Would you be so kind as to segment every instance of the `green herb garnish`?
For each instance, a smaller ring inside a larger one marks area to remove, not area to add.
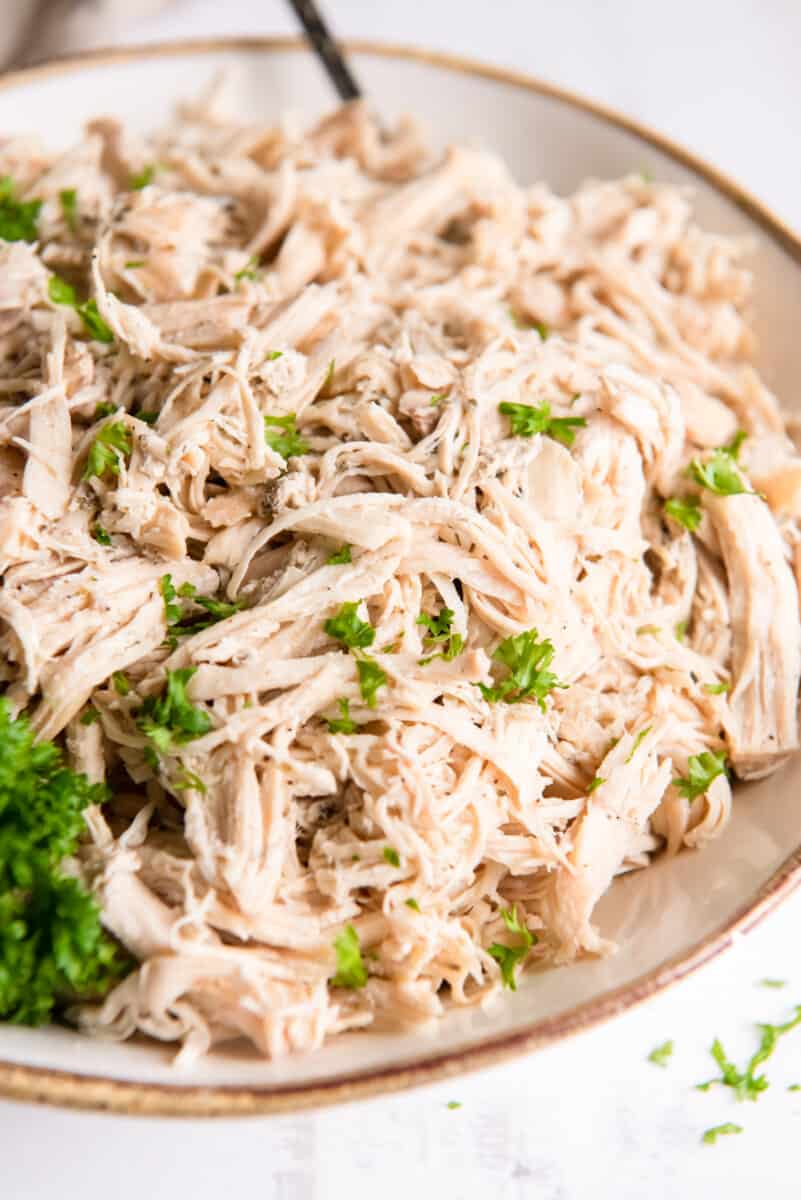
[[[489,686],[482,683],[477,684],[484,699],[491,702],[517,703],[533,697],[545,712],[545,699],[554,688],[563,686],[549,669],[555,654],[554,647],[548,638],[539,641],[538,630],[532,629],[510,637],[501,642],[492,655],[494,660],[503,664],[509,669],[509,675],[497,685]]]
[[[330,555],[326,561],[327,565],[335,565],[348,564],[352,563],[351,546],[345,543],[341,548]]]
[[[8,242],[19,241],[34,242],[38,236],[37,221],[42,201],[37,199],[25,202],[14,199],[14,183],[10,176],[5,176],[0,179],[0,239]]]
[[[727,1122],[711,1128],[705,1131],[701,1139],[704,1144],[715,1144],[721,1135],[730,1135],[742,1133],[743,1129],[741,1126],[731,1122]]]
[[[723,694],[729,691],[730,687],[730,683],[725,682],[714,684],[703,684],[703,690],[711,695],[716,695]]]
[[[94,340],[108,344],[113,342],[114,336],[112,331],[100,314],[94,297],[79,304],[75,290],[71,285],[56,275],[52,275],[48,281],[48,293],[50,300],[54,303],[70,307],[79,315],[86,329]]]
[[[339,698],[337,703],[341,716],[335,719],[326,719],[326,721],[329,731],[334,734],[340,733],[345,734],[351,734],[356,732],[358,727],[350,716],[349,707],[349,700],[345,698]]]
[[[650,731],[652,727],[649,725],[638,732],[636,736],[630,753],[624,761],[624,765],[630,764],[637,750],[647,735]]]
[[[397,851],[393,848],[388,846],[383,848],[383,858],[388,864],[396,868],[400,868],[400,857]]]
[[[99,524],[95,524],[92,531],[92,535],[98,543],[104,546],[112,546],[112,539],[108,532]]]
[[[122,697],[128,696],[130,690],[130,683],[124,671],[114,671],[111,677],[113,686],[116,692]]]
[[[692,533],[696,532],[701,523],[702,515],[700,501],[694,497],[682,498],[674,498],[667,500],[664,505],[664,513]]]
[[[126,459],[130,456],[132,449],[131,433],[123,421],[104,424],[91,444],[82,478],[87,480],[93,477],[101,477],[107,472],[115,476],[119,474],[120,458]]]
[[[593,792],[605,782],[605,779],[597,775],[596,775],[587,787],[587,794],[589,795]]]
[[[59,199],[63,216],[66,224],[70,231],[74,233],[77,227],[77,193],[75,189],[64,189],[59,192]]]
[[[691,800],[705,793],[715,778],[726,773],[726,757],[724,752],[718,753],[706,751],[688,758],[688,776],[674,779],[673,783],[677,788],[681,795]]]
[[[367,622],[361,620],[358,615],[359,602],[344,602],[334,616],[326,620],[323,627],[325,632],[331,637],[342,642],[348,647],[352,649],[358,648],[363,649],[371,646],[375,638],[375,629]]]
[[[404,901],[405,905],[414,911],[420,913],[421,911],[418,901],[415,899],[410,897]]]
[[[727,448],[717,448],[707,460],[693,459],[688,468],[688,474],[696,483],[717,495],[724,496],[739,494],[755,494],[744,485],[734,457]]]
[[[259,259],[259,255],[252,255],[244,267],[234,273],[234,278],[237,282],[246,279],[253,281],[258,278]]]
[[[674,1052],[674,1044],[673,1040],[668,1040],[654,1048],[648,1056],[648,1061],[661,1067],[666,1067]]]
[[[352,925],[348,924],[342,932],[334,939],[334,948],[336,955],[337,969],[335,974],[330,981],[333,986],[357,989],[364,987],[367,982],[368,975],[362,956],[358,935]]]
[[[360,690],[362,698],[369,708],[376,708],[376,694],[378,689],[388,683],[387,675],[374,659],[365,656],[357,659],[357,668]]]
[[[152,183],[156,173],[157,168],[156,164],[148,164],[139,171],[131,176],[129,182],[129,190],[141,190],[148,186]]]
[[[208,732],[212,727],[212,721],[205,709],[192,704],[186,693],[186,686],[196,672],[197,666],[166,671],[166,687],[160,695],[147,697],[137,714],[137,727],[147,737],[154,751],[164,754]]]
[[[423,639],[424,644],[428,649],[440,644],[441,648],[438,652],[420,660],[420,665],[426,665],[437,658],[441,658],[445,661],[452,661],[461,653],[464,647],[464,637],[460,634],[451,632],[451,628],[454,615],[453,611],[445,607],[440,609],[439,614],[435,617],[422,613],[417,619],[416,624],[426,626],[428,632]]]
[[[511,910],[501,909],[501,916],[508,930],[522,939],[522,944],[515,947],[506,946],[498,943],[492,943],[488,949],[488,953],[498,962],[500,968],[503,986],[515,991],[516,987],[515,968],[527,955],[536,940],[525,924],[519,920],[516,904]]]
[[[586,427],[586,419],[570,417],[558,418],[551,417],[551,404],[545,400],[539,407],[505,401],[499,404],[499,411],[510,418],[511,431],[516,436],[532,436],[536,434],[544,434],[558,441],[569,448],[574,444],[576,428]]]
[[[89,726],[94,724],[99,721],[100,717],[98,710],[92,707],[90,707],[85,710],[80,719],[80,724],[83,726]]]
[[[281,417],[264,416],[265,438],[268,446],[286,460],[294,456],[299,456],[308,452],[310,446],[299,433],[296,426],[296,417],[293,412]]]
[[[740,1071],[733,1062],[729,1061],[719,1039],[715,1039],[710,1050],[711,1055],[720,1069],[721,1075],[697,1086],[697,1090],[706,1091],[714,1084],[721,1084],[732,1089],[738,1101],[748,1100],[755,1101],[761,1093],[769,1087],[769,1083],[764,1074],[756,1075],[755,1070],[771,1057],[780,1038],[801,1024],[801,1005],[796,1006],[794,1017],[781,1025],[761,1024],[756,1027],[761,1031],[760,1045],[748,1062],[744,1071]]]

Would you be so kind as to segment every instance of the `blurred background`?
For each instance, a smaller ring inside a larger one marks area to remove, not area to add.
[[[797,157],[801,136],[801,88],[797,64],[801,32],[800,0],[677,0],[665,5],[649,0],[577,0],[538,4],[533,0],[407,0],[324,0],[323,8],[336,32],[344,36],[410,43],[468,55],[534,73],[616,106],[676,137],[741,180],[788,221],[801,226],[801,168]],[[217,35],[295,33],[296,23],[285,0],[3,0],[0,33],[0,64],[27,62],[97,46]]]

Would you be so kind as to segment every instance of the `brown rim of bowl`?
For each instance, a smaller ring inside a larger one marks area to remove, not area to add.
[[[0,1096],[16,1100],[142,1116],[251,1116],[304,1110],[404,1090],[421,1084],[441,1081],[516,1057],[590,1028],[629,1009],[675,984],[728,948],[741,933],[748,932],[801,883],[801,846],[797,847],[751,899],[714,932],[692,947],[629,983],[550,1018],[536,1021],[520,1032],[485,1038],[481,1044],[464,1050],[430,1055],[416,1063],[362,1071],[345,1078],[266,1088],[139,1083],[0,1061]],[[486,78],[550,97],[628,132],[698,175],[745,213],[796,261],[801,263],[801,239],[763,203],[723,173],[663,135],[609,107],[523,73],[440,52],[351,39],[344,44],[348,52],[427,63],[446,70]],[[0,90],[97,64],[230,51],[309,51],[304,39],[289,37],[242,37],[204,39],[93,51],[14,72],[0,79]]]

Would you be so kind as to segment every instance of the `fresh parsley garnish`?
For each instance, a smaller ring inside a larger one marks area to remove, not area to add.
[[[95,298],[90,298],[83,302],[78,302],[75,290],[71,285],[56,275],[49,277],[48,286],[48,296],[53,303],[73,308],[81,319],[86,329],[94,340],[108,344],[112,343],[114,339],[113,332],[101,316]]]
[[[333,733],[351,734],[356,732],[358,727],[350,716],[349,704],[349,700],[345,698],[340,698],[337,702],[338,707],[341,714],[339,718],[327,718],[326,721],[329,731]]]
[[[409,897],[404,902],[405,905],[414,911],[419,913],[421,912],[420,907],[418,902],[415,898]]]
[[[721,1135],[730,1135],[742,1133],[743,1129],[740,1125],[730,1122],[726,1122],[705,1131],[702,1137],[703,1144],[715,1144]]]
[[[124,263],[124,270],[135,270],[143,268],[146,264],[146,260],[129,260]]]
[[[629,764],[632,760],[637,750],[647,735],[650,731],[652,727],[649,725],[638,732],[636,736],[631,750],[624,762],[625,765]]]
[[[258,255],[252,255],[244,267],[234,273],[234,278],[237,282],[246,279],[253,281],[258,278],[259,259]]]
[[[268,446],[286,460],[294,456],[298,456],[308,453],[309,445],[299,433],[296,426],[296,416],[293,412],[281,417],[265,415],[263,419],[265,428],[265,439]]]
[[[676,638],[679,642],[683,642],[686,638],[689,623],[686,619],[677,623],[674,630]]]
[[[97,402],[94,413],[94,420],[96,421],[104,419],[109,416],[114,415],[118,410],[118,406],[110,401]]]
[[[597,775],[596,775],[587,787],[587,794],[589,795],[593,792],[605,782],[605,779]]]
[[[123,421],[116,421],[103,425],[90,447],[83,475],[84,481],[94,477],[101,477],[107,472],[115,476],[119,475],[119,466],[120,458],[126,459],[130,456],[132,449],[131,433]]]
[[[383,848],[383,858],[388,864],[396,868],[400,868],[400,857],[397,851],[393,848],[388,846]]]
[[[10,176],[0,177],[0,239],[8,242],[19,241],[34,242],[38,236],[37,221],[42,201],[37,199],[25,202],[16,200],[14,194],[14,182]]]
[[[700,525],[702,517],[700,502],[696,497],[688,497],[684,499],[673,498],[666,501],[664,505],[664,513],[692,533],[696,532]]]
[[[510,637],[501,642],[492,655],[494,660],[506,666],[510,672],[506,678],[494,686],[478,685],[484,699],[491,702],[517,703],[533,697],[545,712],[545,699],[554,688],[564,686],[549,669],[556,651],[548,638],[540,641],[537,629],[532,629]]]
[[[89,806],[103,804],[108,798],[108,789],[65,767],[61,750],[51,742],[36,742],[26,718],[13,719],[7,701],[0,699],[0,1020],[27,1025],[45,1025],[55,1010],[79,999],[100,998],[128,967],[101,926],[98,905],[78,880],[61,872],[62,859],[74,855],[85,826],[83,812]]]
[[[59,192],[59,199],[63,217],[68,228],[74,233],[77,227],[77,193],[75,189],[64,189]]]
[[[536,434],[544,434],[558,441],[569,448],[574,444],[576,429],[587,426],[586,419],[579,417],[555,418],[551,416],[551,407],[549,402],[545,401],[539,406],[534,406],[504,401],[499,404],[499,411],[510,418],[511,431],[516,436],[532,436]]]
[[[124,671],[114,671],[111,677],[113,686],[118,695],[124,697],[128,695],[130,691],[130,683]]]
[[[147,697],[137,714],[137,727],[147,737],[154,751],[164,754],[208,732],[212,726],[212,720],[206,710],[191,703],[186,692],[187,684],[196,672],[198,667],[167,670],[165,688],[159,695]]]
[[[334,948],[336,955],[337,971],[330,981],[333,986],[356,989],[366,986],[368,975],[362,956],[358,935],[353,926],[349,923],[342,932],[334,939]]]
[[[786,986],[787,981],[785,980],[774,978],[763,978],[760,982],[760,986],[773,989],[779,989]]]
[[[763,1024],[756,1026],[761,1032],[760,1045],[748,1062],[744,1071],[740,1071],[733,1062],[729,1060],[719,1039],[715,1039],[710,1050],[711,1055],[720,1069],[721,1075],[696,1086],[699,1091],[708,1091],[713,1084],[721,1084],[733,1090],[738,1101],[748,1100],[755,1101],[761,1093],[769,1087],[769,1083],[764,1074],[755,1074],[757,1068],[771,1057],[780,1038],[801,1024],[801,1005],[796,1006],[794,1017],[781,1025]]]
[[[663,1068],[667,1067],[668,1063],[674,1052],[674,1044],[673,1040],[668,1040],[654,1048],[648,1056],[648,1061]]]
[[[520,945],[512,947],[497,943],[492,943],[488,949],[488,953],[498,962],[500,968],[503,986],[515,991],[516,987],[515,968],[527,955],[536,940],[525,924],[519,920],[516,904],[511,910],[501,909],[501,916],[509,932],[518,935],[522,940]]]
[[[147,164],[140,171],[132,175],[129,182],[129,190],[141,190],[148,186],[153,182],[157,168],[156,164]]]
[[[279,360],[282,356],[284,351],[278,350],[271,350],[266,356],[265,361],[269,362]]]
[[[703,685],[703,690],[711,695],[719,695],[728,692],[730,688],[730,684],[727,682],[722,682],[720,683]]]
[[[112,539],[108,532],[99,524],[95,524],[92,531],[92,535],[98,543],[104,546],[112,546]]]
[[[80,719],[80,724],[83,726],[89,726],[96,723],[100,719],[100,715],[97,709],[90,707],[85,710]]]
[[[462,1103],[457,1101],[449,1101],[446,1106],[448,1110],[456,1110],[462,1108]]]
[[[352,563],[351,545],[345,543],[341,548],[330,555],[326,561],[328,565],[333,565],[348,564]]]
[[[358,615],[359,602],[344,602],[334,616],[324,621],[324,631],[331,637],[342,642],[351,649],[363,649],[371,646],[375,638],[375,630],[369,623],[362,620]]]
[[[424,645],[429,648],[439,645],[442,649],[420,660],[420,665],[425,665],[440,657],[445,661],[452,661],[461,653],[464,647],[464,637],[460,634],[451,631],[454,612],[448,608],[442,607],[437,616],[433,617],[427,614],[421,614],[417,619],[416,623],[426,627],[428,632],[423,639]]]
[[[718,496],[725,496],[740,494],[755,494],[745,486],[737,466],[736,458],[728,448],[718,448],[705,460],[693,459],[689,465],[687,474],[697,483]]]
[[[165,618],[168,629],[168,642],[174,648],[179,637],[191,636],[208,628],[240,611],[246,605],[244,600],[228,602],[210,596],[198,595],[195,587],[190,583],[185,583],[176,591],[170,574],[166,574],[159,580],[159,587],[165,604]],[[202,616],[189,613],[179,601],[179,598],[187,600],[205,610],[208,615]]]
[[[379,688],[386,685],[388,681],[386,674],[375,660],[365,655],[357,660],[357,668],[360,690],[362,698],[369,708],[376,708],[376,694]]]
[[[724,752],[718,753],[706,751],[688,758],[688,776],[675,778],[673,782],[681,795],[691,800],[705,793],[715,778],[726,773],[726,757]]]

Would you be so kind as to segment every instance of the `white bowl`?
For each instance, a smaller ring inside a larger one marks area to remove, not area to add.
[[[340,1101],[453,1074],[536,1048],[622,1011],[676,981],[718,953],[759,919],[801,880],[801,758],[762,784],[738,788],[731,822],[722,836],[701,853],[688,853],[617,881],[598,911],[603,932],[621,943],[613,957],[531,976],[489,1010],[451,1014],[431,1032],[402,1035],[362,1033],[336,1039],[316,1054],[267,1063],[245,1052],[219,1052],[183,1072],[171,1065],[171,1052],[153,1044],[96,1042],[61,1027],[36,1030],[0,1025],[0,1095],[127,1112],[203,1115],[278,1111]],[[468,139],[497,148],[523,182],[545,179],[558,190],[571,190],[587,176],[614,177],[645,166],[659,178],[693,186],[699,222],[716,231],[754,234],[757,320],[764,374],[788,407],[795,405],[801,370],[801,340],[796,329],[801,303],[801,241],[753,199],[710,167],[636,123],[563,91],[518,75],[426,52],[360,44],[351,47],[356,71],[373,102],[388,116],[411,108],[429,120],[438,139]],[[161,123],[176,100],[193,94],[221,68],[235,68],[243,116],[269,119],[288,109],[310,117],[331,106],[334,98],[317,64],[298,42],[237,40],[101,53],[12,75],[0,81],[0,128],[4,132],[39,132],[56,145],[67,145],[97,112],[117,114],[142,131]]]

